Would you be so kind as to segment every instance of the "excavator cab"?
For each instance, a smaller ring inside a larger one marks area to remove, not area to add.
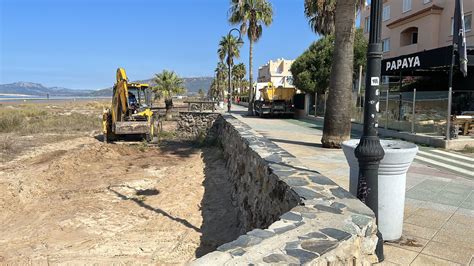
[[[143,111],[148,108],[151,108],[151,92],[149,87],[148,84],[146,84],[130,83],[128,89],[128,102],[130,110],[133,113],[137,113]]]
[[[123,68],[117,69],[116,81],[113,88],[113,95],[111,108],[104,110],[102,125],[103,134],[105,142],[116,139],[121,136],[130,135],[140,135],[148,141],[152,141],[157,134],[158,124],[158,120],[151,108],[152,93],[148,84],[134,83],[130,83]]]

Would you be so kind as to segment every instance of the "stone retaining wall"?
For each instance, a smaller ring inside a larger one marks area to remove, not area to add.
[[[198,138],[204,136],[208,138],[215,138],[216,136],[218,126],[215,123],[216,119],[222,115],[220,113],[206,112],[180,112],[179,117],[177,123],[177,131],[180,136],[186,138],[193,139]]]
[[[377,242],[375,218],[373,212],[349,193],[321,174],[303,167],[297,159],[232,116],[228,115],[212,115],[208,118],[215,121],[206,131],[211,133],[218,141],[223,151],[233,187],[232,199],[240,214],[240,220],[243,230],[242,235],[235,241],[221,245],[214,251],[192,262],[197,265],[286,263],[325,265],[329,263],[358,264],[376,263],[375,248]],[[187,113],[182,116],[190,128],[195,120],[196,126],[206,124],[200,120],[210,122],[202,115]],[[186,132],[197,132],[191,129]]]

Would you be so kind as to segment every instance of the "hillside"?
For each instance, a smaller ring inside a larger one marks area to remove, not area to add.
[[[187,94],[190,95],[197,94],[199,90],[199,89],[203,89],[206,93],[209,88],[212,82],[213,77],[191,77],[189,78],[183,78],[184,82],[184,86],[187,90]],[[112,88],[105,88],[107,89],[102,89],[92,92],[91,95],[96,96],[106,96],[111,95],[112,91]],[[133,82],[144,83],[151,85],[149,86],[154,86],[157,84],[152,80],[154,79],[148,79],[144,80],[137,80]]]
[[[46,87],[41,84],[37,83],[27,82],[16,82],[9,84],[0,84],[0,94],[16,94],[38,96],[45,96],[48,94],[51,96],[87,96],[93,92],[92,90],[76,90],[59,87]]]
[[[25,82],[16,82],[9,84],[0,84],[0,94],[16,94],[38,96],[45,96],[49,93],[49,96],[63,96],[70,97],[74,96],[79,97],[104,97],[111,96],[112,92],[112,87],[108,88],[96,90],[76,90],[58,87],[46,87],[39,83]],[[184,82],[184,86],[187,90],[187,94],[197,94],[198,90],[202,88],[206,93],[212,82],[212,77],[192,77],[190,78],[183,78]],[[157,85],[150,79],[145,80],[136,81],[136,82],[147,83],[152,86]]]

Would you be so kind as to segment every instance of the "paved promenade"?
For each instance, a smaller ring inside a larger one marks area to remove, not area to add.
[[[474,158],[467,155],[436,149],[421,147],[419,155],[409,170],[407,180],[403,239],[395,243],[386,243],[384,248],[386,260],[382,265],[470,265],[474,265],[474,181],[473,170]],[[282,119],[264,119],[253,117],[246,117],[243,107],[233,106],[235,116],[272,141],[295,156],[308,167],[329,177],[345,189],[349,191],[349,167],[341,150],[322,149],[320,141],[322,134],[322,124],[308,120]],[[354,132],[353,137],[357,137],[358,132]]]

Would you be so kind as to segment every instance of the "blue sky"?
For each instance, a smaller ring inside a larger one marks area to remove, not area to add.
[[[120,66],[125,68],[130,79],[145,79],[164,69],[174,70],[183,77],[200,76],[212,76],[217,60],[217,45],[222,35],[226,34],[231,27],[227,21],[229,1],[225,0],[0,0],[1,18],[0,83],[23,81],[39,82],[47,86],[59,86],[77,89],[97,89],[111,86],[114,81],[116,68]],[[271,59],[282,58],[292,59],[302,53],[317,37],[311,30],[303,13],[303,0],[273,0],[274,21],[271,27],[264,29],[263,38],[255,45],[254,56],[255,76],[257,68]],[[248,40],[241,50],[241,61],[248,65]]]

